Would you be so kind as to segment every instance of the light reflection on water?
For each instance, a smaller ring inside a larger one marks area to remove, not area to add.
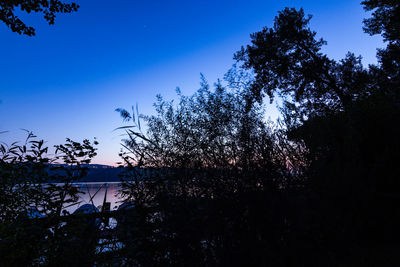
[[[80,199],[79,200],[79,204],[66,208],[67,212],[73,213],[76,209],[85,204],[93,204],[97,207],[103,205],[104,198],[106,194],[106,201],[111,203],[111,210],[116,210],[121,203],[120,202],[122,199],[118,196],[118,192],[121,186],[121,182],[109,182],[105,183],[104,182],[100,183],[83,183],[75,184],[79,189],[83,193],[79,194]]]

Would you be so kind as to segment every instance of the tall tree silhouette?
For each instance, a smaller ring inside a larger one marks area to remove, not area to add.
[[[251,88],[256,100],[260,101],[264,92],[272,99],[276,91],[288,101],[296,102],[299,111],[304,115],[324,113],[330,110],[334,112],[344,110],[352,99],[362,94],[368,79],[366,70],[362,68],[360,58],[349,53],[343,61],[337,62],[329,58],[321,52],[321,48],[326,42],[322,39],[315,39],[316,33],[309,28],[309,22],[312,16],[305,16],[303,9],[298,10],[291,8],[286,8],[275,18],[273,28],[266,27],[261,31],[251,35],[251,44],[236,53],[235,58],[243,63],[243,68],[255,70],[255,80]]]
[[[135,206],[130,209],[130,223],[121,228],[121,236],[127,245],[125,252],[134,265],[214,265],[233,266],[251,264],[284,264],[292,259],[283,259],[283,251],[293,244],[293,232],[284,221],[290,220],[292,226],[297,224],[293,218],[288,200],[285,196],[286,190],[293,190],[292,200],[297,199],[295,178],[301,177],[300,169],[294,169],[295,157],[302,149],[292,145],[286,140],[277,138],[277,131],[265,121],[263,107],[256,103],[248,104],[245,85],[250,83],[246,78],[231,71],[227,77],[229,86],[216,83],[213,90],[203,78],[200,89],[191,97],[183,96],[178,89],[179,102],[175,104],[159,97],[155,105],[156,116],[138,116],[147,125],[143,133],[136,114],[123,109],[117,110],[125,120],[134,121],[133,126],[121,127],[127,130],[127,137],[123,144],[127,152],[121,155],[128,169],[124,176],[122,193],[128,203],[134,202]],[[132,239],[124,239],[124,232],[129,232]],[[289,169],[288,163],[293,163]]]
[[[397,163],[400,146],[398,137],[400,132],[396,126],[400,113],[399,90],[399,1],[364,1],[365,8],[373,11],[372,18],[365,20],[365,30],[371,34],[382,34],[387,44],[387,48],[378,51],[378,65],[373,65],[366,69],[361,65],[361,58],[349,53],[340,62],[330,59],[320,51],[325,42],[321,39],[317,40],[313,31],[308,26],[310,16],[305,16],[302,9],[298,10],[286,8],[276,17],[273,28],[265,28],[251,36],[251,44],[237,53],[235,58],[243,63],[243,67],[254,71],[255,79],[250,91],[254,100],[261,101],[264,93],[272,97],[276,91],[284,100],[283,114],[285,118],[288,137],[292,140],[304,142],[306,146],[310,163],[308,170],[309,191],[320,201],[314,203],[315,212],[321,216],[320,225],[325,238],[337,242],[332,242],[334,249],[349,247],[362,240],[369,244],[373,244],[397,238],[399,233],[394,225],[397,220],[395,209],[400,191],[400,184],[397,177],[400,170]],[[381,230],[381,234],[373,234]]]

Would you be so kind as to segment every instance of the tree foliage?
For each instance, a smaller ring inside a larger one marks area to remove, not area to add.
[[[214,93],[204,81],[200,90],[192,97],[181,96],[177,105],[159,98],[155,106],[157,116],[140,116],[148,126],[146,134],[142,133],[138,121],[135,128],[127,128],[128,137],[124,144],[127,154],[122,154],[125,163],[131,167],[124,184],[123,194],[136,203],[134,222],[141,222],[135,229],[147,229],[135,242],[145,246],[131,246],[127,253],[135,263],[154,265],[161,264],[172,265],[199,262],[203,265],[241,265],[250,264],[291,265],[302,264],[321,265],[328,260],[334,265],[380,262],[381,247],[395,241],[399,236],[396,215],[400,186],[398,179],[399,129],[395,126],[400,110],[396,30],[397,2],[364,1],[367,10],[375,10],[365,26],[370,33],[382,33],[388,44],[387,48],[378,51],[379,64],[363,67],[360,56],[348,53],[343,60],[335,61],[320,51],[324,43],[309,26],[310,16],[305,16],[304,11],[287,8],[280,12],[271,27],[251,35],[251,44],[237,53],[235,57],[242,68],[239,75],[229,72],[228,86],[238,91],[229,92],[221,83],[216,83]],[[271,129],[263,120],[261,105],[265,94],[272,98],[277,94],[285,100],[281,111],[285,122],[278,131]],[[123,118],[137,120],[129,111],[118,109]],[[371,246],[377,248],[375,253],[364,253]],[[136,256],[144,251],[144,247],[148,248],[143,259]],[[387,253],[390,264],[394,263],[393,254]],[[347,256],[353,251],[360,251],[357,255]],[[243,260],[235,255],[241,250]],[[250,78],[240,79],[245,72]],[[389,19],[381,13],[390,14]]]
[[[80,6],[75,3],[69,3],[65,1],[61,0],[2,0],[0,3],[0,20],[4,22],[8,28],[15,32],[29,36],[35,36],[35,29],[32,27],[25,24],[16,14],[16,9],[20,9],[22,12],[29,13],[33,12],[38,13],[42,13],[44,18],[50,25],[54,24],[57,13],[69,13],[76,12]]]
[[[393,0],[367,0],[362,2],[366,11],[373,11],[372,17],[364,20],[364,30],[368,33],[372,35],[377,34],[381,34],[385,41],[390,42],[395,42],[400,40],[400,2]]]
[[[91,250],[89,244],[94,241],[86,234],[90,233],[85,225],[85,221],[77,219],[80,223],[66,223],[68,212],[66,208],[77,205],[79,200],[78,194],[82,193],[72,184],[84,176],[88,170],[83,164],[89,163],[96,154],[96,150],[89,141],[85,140],[81,143],[67,139],[66,143],[55,147],[57,153],[52,157],[45,144],[30,132],[24,144],[14,143],[10,145],[0,144],[0,251],[5,263],[15,266],[44,265],[54,266],[59,264],[64,265],[70,263],[82,261],[91,256],[74,253],[77,245],[82,253],[87,253]],[[73,240],[85,234],[86,243],[78,243],[74,244]]]
[[[266,27],[261,31],[251,35],[251,44],[237,53],[234,58],[243,63],[244,68],[253,70],[255,74],[255,80],[250,89],[256,100],[261,101],[264,92],[272,99],[275,92],[288,101],[287,109],[293,103],[301,115],[300,119],[306,118],[311,114],[323,114],[330,111],[334,112],[344,110],[354,99],[364,95],[368,79],[367,71],[361,66],[361,58],[349,53],[344,59],[339,62],[334,61],[321,52],[321,47],[327,43],[322,39],[316,39],[316,33],[309,28],[309,22],[312,16],[305,16],[304,11],[286,7],[275,19],[274,26],[270,28]]]
[[[294,179],[301,177],[301,167],[295,168],[295,156],[301,154],[301,147],[292,145],[286,140],[277,138],[277,130],[269,123],[265,121],[263,107],[253,102],[250,107],[242,85],[249,84],[246,77],[231,71],[227,78],[229,86],[223,86],[221,82],[215,83],[213,91],[203,77],[201,87],[194,95],[187,97],[177,91],[179,99],[177,104],[163,100],[160,96],[155,104],[157,115],[136,117],[133,112],[122,109],[117,110],[125,120],[134,121],[133,126],[123,127],[127,132],[127,137],[124,142],[125,152],[122,156],[126,165],[130,167],[125,175],[122,194],[126,197],[126,201],[135,203],[131,216],[130,225],[125,231],[134,231],[125,255],[137,265],[187,265],[195,262],[199,265],[229,265],[274,261],[284,263],[285,259],[273,259],[273,252],[281,253],[286,247],[285,242],[293,242],[285,231],[289,231],[284,221],[291,207],[284,194],[284,189],[296,191]],[[138,125],[141,119],[147,127],[144,133]],[[272,234],[279,236],[283,241],[268,238]],[[251,227],[262,224],[266,227]],[[263,210],[262,214],[256,213]]]
[[[387,43],[387,48],[378,50],[378,65],[372,65],[366,68],[361,65],[361,58],[349,53],[340,62],[330,59],[320,51],[325,42],[315,38],[315,33],[308,26],[311,16],[306,17],[302,9],[298,10],[287,8],[279,13],[272,28],[265,28],[251,36],[251,43],[236,54],[236,59],[242,63],[244,68],[254,70],[255,80],[250,90],[255,100],[262,101],[262,96],[266,93],[271,97],[277,92],[284,100],[283,114],[285,118],[288,139],[297,142],[304,142],[310,164],[307,168],[308,187],[311,193],[319,202],[312,206],[321,219],[314,222],[321,226],[320,230],[326,240],[331,240],[336,249],[344,244],[351,250],[358,246],[354,243],[380,244],[397,238],[399,233],[395,227],[395,208],[400,190],[400,184],[398,180],[398,152],[400,147],[397,123],[400,114],[399,87],[399,55],[398,22],[400,14],[398,1],[363,1],[365,9],[373,12],[371,18],[365,20],[365,31],[371,34],[381,34]],[[380,235],[370,235],[378,229],[387,233]],[[393,237],[388,239],[389,231]]]

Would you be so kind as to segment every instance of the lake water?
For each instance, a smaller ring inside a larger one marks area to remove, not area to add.
[[[82,193],[79,195],[80,199],[79,200],[79,204],[66,208],[71,213],[81,206],[85,204],[93,204],[97,207],[103,205],[104,198],[106,197],[106,201],[111,203],[111,210],[116,210],[121,203],[119,202],[122,200],[118,195],[118,191],[121,186],[120,182],[103,182],[99,183],[83,183],[75,184],[79,189]]]

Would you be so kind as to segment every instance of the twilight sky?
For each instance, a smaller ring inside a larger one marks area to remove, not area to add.
[[[59,15],[54,26],[49,26],[37,15],[22,16],[27,22],[36,28],[36,37],[25,37],[12,32],[0,22],[0,131],[10,131],[0,135],[0,142],[22,141],[25,134],[19,129],[26,128],[47,141],[49,146],[61,143],[68,137],[77,140],[97,138],[100,143],[97,157],[93,162],[114,165],[118,160],[121,132],[112,130],[124,124],[114,109],[120,107],[127,108],[138,103],[140,112],[146,114],[153,113],[152,103],[158,93],[168,99],[175,98],[175,89],[178,85],[184,94],[192,94],[199,86],[199,76],[202,72],[211,83],[222,77],[234,62],[232,58],[234,53],[250,41],[249,35],[265,26],[272,26],[274,15],[286,6],[306,9],[305,14],[312,14],[311,27],[329,43],[323,50],[332,58],[340,59],[349,51],[362,56],[365,64],[375,63],[376,48],[383,46],[380,37],[371,37],[362,32],[362,19],[368,15],[364,12],[358,0],[284,0],[280,1],[260,0],[235,1],[229,0],[177,1],[153,0],[74,0],[81,6],[78,13]],[[274,105],[268,108],[271,118],[275,118],[277,114]]]

